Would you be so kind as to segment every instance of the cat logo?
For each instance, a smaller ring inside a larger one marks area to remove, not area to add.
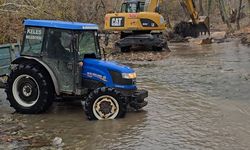
[[[124,25],[124,17],[111,17],[110,24],[111,27],[123,27]]]

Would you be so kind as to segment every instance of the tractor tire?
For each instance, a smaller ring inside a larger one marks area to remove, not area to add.
[[[125,116],[127,109],[127,104],[125,98],[121,93],[114,89],[105,87],[101,87],[91,92],[85,102],[84,109],[87,116],[89,120],[105,120],[118,118],[122,118]]]
[[[19,64],[11,73],[7,81],[7,86],[5,91],[7,95],[7,100],[9,100],[10,104],[10,106],[14,108],[18,113],[29,114],[36,114],[44,112],[52,105],[54,92],[51,84],[50,80],[45,77],[48,76],[46,72],[40,70],[44,70],[38,67],[37,65],[25,64]]]

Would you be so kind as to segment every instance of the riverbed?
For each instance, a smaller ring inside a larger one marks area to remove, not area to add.
[[[38,115],[23,115],[14,113],[14,110],[10,108],[3,90],[0,91],[0,149],[54,149],[58,148],[69,149],[153,149],[159,150],[164,149],[238,149],[250,149],[250,51],[249,47],[241,45],[239,40],[233,40],[230,42],[206,45],[197,45],[190,43],[168,44],[171,50],[171,54],[168,58],[157,61],[137,61],[129,62],[123,61],[124,64],[128,64],[136,70],[138,75],[137,83],[139,87],[149,91],[149,96],[146,100],[150,103],[141,112],[129,112],[125,118],[109,121],[88,121],[79,103],[55,103],[47,113]],[[52,142],[55,137],[61,138],[62,142],[58,145],[53,145]]]

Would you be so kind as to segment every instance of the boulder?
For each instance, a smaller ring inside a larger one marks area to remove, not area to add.
[[[213,41],[212,38],[206,37],[208,38],[191,38],[190,37],[189,42],[199,45],[212,44]]]
[[[250,35],[246,36],[245,36],[241,38],[241,42],[242,44],[250,46]]]
[[[226,38],[226,34],[228,34],[224,31],[219,31],[221,32],[212,32],[211,34],[211,38],[215,40],[221,40]]]

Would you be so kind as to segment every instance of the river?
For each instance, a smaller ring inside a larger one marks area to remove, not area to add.
[[[12,114],[13,111],[5,100],[5,94],[0,90],[0,136],[14,139],[7,140],[0,137],[0,149],[30,149],[34,148],[49,149],[54,147],[50,145],[52,141],[56,136],[62,138],[63,146],[60,148],[67,149],[154,149],[160,150],[171,149],[217,149],[221,150],[226,149],[250,149],[250,51],[249,47],[242,46],[238,41],[234,40],[233,41],[224,43],[207,45],[195,45],[191,43],[171,44],[169,46],[172,52],[169,58],[157,61],[148,61],[122,62],[130,65],[137,71],[138,77],[137,81],[140,88],[149,90],[148,105],[141,112],[129,112],[125,118],[109,121],[88,121],[79,103],[55,103],[47,113],[39,115],[30,115]],[[23,141],[18,139],[25,137]]]

